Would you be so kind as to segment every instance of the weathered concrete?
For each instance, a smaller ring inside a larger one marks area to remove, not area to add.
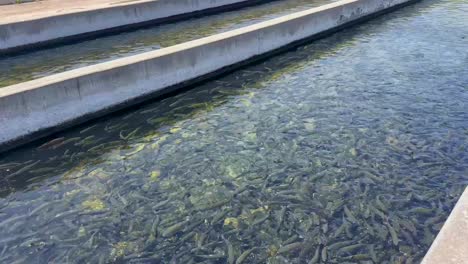
[[[467,187],[455,206],[438,235],[434,241],[421,264],[468,264],[468,187]]]
[[[46,0],[37,2],[19,5],[3,6],[0,10],[0,53],[9,53],[70,40],[74,40],[79,38],[95,36],[99,34],[118,31],[150,23],[173,21],[202,13],[208,13],[251,5],[261,2],[267,2],[267,0],[144,0],[82,0],[78,1],[62,0]]]
[[[0,144],[4,149],[50,133],[55,129],[65,127],[139,101],[147,99],[155,94],[166,92],[204,78],[212,76],[259,58],[263,55],[275,52],[282,48],[289,47],[307,38],[316,37],[397,6],[412,0],[343,0],[334,3],[285,16],[246,27],[162,49],[62,73],[0,89]]]

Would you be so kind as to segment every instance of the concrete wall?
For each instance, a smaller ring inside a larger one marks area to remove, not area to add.
[[[0,5],[6,5],[11,4],[22,3],[31,2],[35,0],[18,0],[20,1],[12,0],[0,0]]]
[[[445,223],[422,262],[422,264],[464,264],[468,263],[468,187],[467,187],[455,206]]]
[[[31,45],[64,38],[107,30],[157,20],[163,20],[168,18],[185,14],[224,7],[234,7],[235,5],[252,4],[251,2],[260,2],[256,0],[157,0],[149,0],[147,1],[140,1],[135,3],[121,4],[104,8],[103,7],[81,11],[78,10],[73,12],[62,14],[49,14],[44,17],[37,17],[26,20],[13,21],[0,23],[0,53],[6,53],[8,51],[17,50]]]
[[[411,0],[343,0],[334,3],[285,16],[250,26],[162,49],[66,72],[0,89],[0,148],[6,149],[18,144],[49,133],[55,128],[67,126],[101,114],[138,99],[143,100],[158,91],[165,91],[170,87],[220,70],[224,68],[275,50],[300,40],[325,32],[410,1]]]

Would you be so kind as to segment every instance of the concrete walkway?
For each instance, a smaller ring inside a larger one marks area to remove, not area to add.
[[[21,21],[38,19],[46,17],[74,13],[111,7],[152,1],[155,0],[78,0],[80,1],[72,0],[43,0],[34,2],[19,4],[0,6],[0,24],[3,24]]]
[[[66,0],[44,0],[36,2],[4,6],[0,6],[0,54],[7,54],[65,42],[90,37],[94,37],[106,33],[113,33],[148,24],[174,21],[199,15],[231,10],[274,0],[134,0],[82,0],[78,1]]]

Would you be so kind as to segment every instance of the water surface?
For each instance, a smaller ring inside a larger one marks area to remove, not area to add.
[[[445,0],[421,2],[215,80],[175,96],[160,100],[69,130],[0,157],[0,262],[5,263],[99,263],[118,262],[141,263],[320,263],[419,263],[468,182],[468,42],[468,2]]]

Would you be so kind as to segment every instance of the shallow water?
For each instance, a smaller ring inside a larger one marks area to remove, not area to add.
[[[217,15],[208,16],[165,25],[152,27],[77,43],[39,51],[13,57],[0,57],[0,88],[6,86],[34,79],[69,70],[144,52],[166,47],[230,30],[310,8],[333,2],[335,0],[282,0],[229,12],[224,12]]]
[[[52,138],[25,147],[0,157],[1,190],[0,211],[0,262],[47,263],[95,263],[118,262],[143,263],[232,263],[244,257],[243,263],[414,263],[420,261],[468,182],[468,26],[468,2],[446,0],[421,2],[223,77],[172,97],[150,103],[59,134]]]

